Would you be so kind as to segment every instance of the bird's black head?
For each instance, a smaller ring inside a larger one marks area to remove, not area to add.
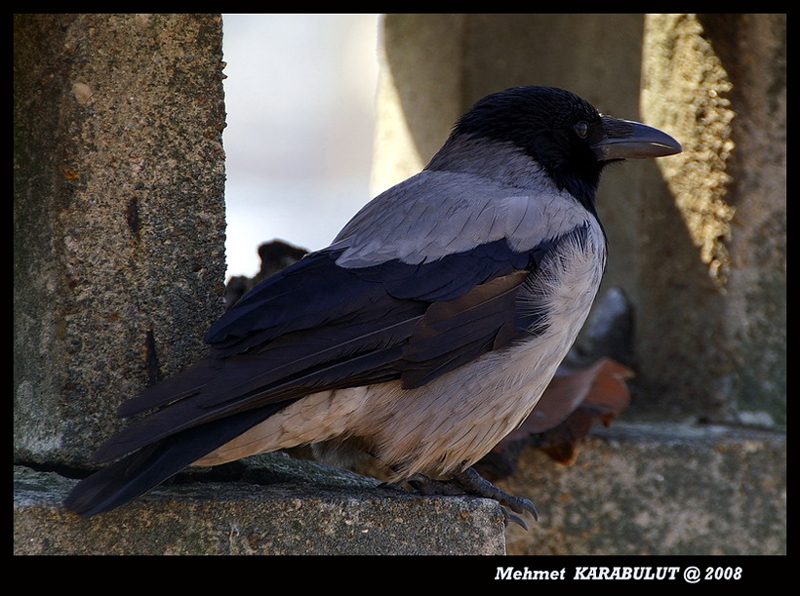
[[[535,86],[514,87],[491,95],[478,101],[457,123],[451,136],[452,141],[464,136],[514,145],[540,164],[560,188],[565,189],[592,210],[602,168],[609,162],[621,159],[667,155],[681,151],[680,145],[673,139],[660,131],[637,123],[620,120],[601,115],[591,104],[571,92],[559,88]]]

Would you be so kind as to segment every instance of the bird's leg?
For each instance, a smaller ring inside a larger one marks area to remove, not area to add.
[[[421,474],[416,474],[404,482],[421,494],[426,495],[453,496],[464,495],[466,493],[462,486],[450,480],[436,480]]]
[[[535,506],[530,500],[511,495],[501,490],[485,479],[470,467],[462,472],[453,475],[451,480],[435,480],[419,474],[407,480],[406,483],[421,494],[428,495],[454,496],[459,495],[472,495],[496,500],[503,510],[506,526],[510,520],[527,530],[527,526],[520,517],[511,513],[509,509],[520,514],[529,513],[538,521],[538,513]]]
[[[471,467],[463,471],[453,475],[453,481],[461,487],[466,493],[496,500],[503,507],[506,523],[510,520],[520,525],[527,530],[527,526],[521,518],[510,513],[508,509],[520,514],[529,513],[538,521],[538,512],[534,504],[528,499],[514,496],[503,491],[481,476]]]

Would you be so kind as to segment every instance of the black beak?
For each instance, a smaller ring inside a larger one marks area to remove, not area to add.
[[[673,155],[682,151],[682,147],[679,142],[669,135],[657,129],[640,123],[603,116],[602,120],[605,136],[591,146],[596,158],[600,161],[639,158],[652,158]]]

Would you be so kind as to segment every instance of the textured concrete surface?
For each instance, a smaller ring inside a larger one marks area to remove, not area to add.
[[[162,376],[174,373],[203,353],[202,333],[223,310],[225,213],[224,196],[222,21],[220,15],[55,15],[27,14],[14,16],[14,295],[15,457],[29,461],[82,463],[118,422],[114,413],[118,404]]]
[[[511,526],[507,529],[507,554],[606,555],[767,555],[786,554],[786,436],[781,432],[756,431],[733,427],[674,424],[634,424],[616,421],[609,429],[597,429],[581,449],[576,463],[567,467],[555,464],[540,452],[529,448],[521,457],[517,474],[498,485],[508,491],[530,497],[540,510],[540,520],[530,533]]]
[[[495,501],[462,497],[436,498],[419,496],[398,490],[377,488],[375,481],[344,472],[334,472],[314,462],[290,461],[283,455],[261,457],[238,482],[194,482],[158,488],[142,499],[117,510],[85,520],[63,511],[61,501],[76,481],[48,472],[39,472],[15,466],[14,553],[18,555],[166,555],[501,555],[505,553],[503,515]]]
[[[561,466],[533,448],[522,452],[517,473],[497,485],[510,492],[533,499],[539,511],[539,522],[528,519],[528,532],[513,524],[504,530],[501,512],[494,501],[462,497],[432,498],[377,488],[374,480],[276,454],[254,458],[231,473],[228,481],[194,481],[162,487],[130,505],[87,521],[63,512],[59,503],[75,481],[53,474],[15,467],[14,554],[315,554],[610,555],[631,554],[684,555],[786,555],[786,443],[785,434],[729,428],[616,423],[591,435],[573,466]]]
[[[671,199],[650,204],[637,220],[640,243],[636,250],[640,283],[631,296],[639,311],[637,343],[639,375],[653,400],[712,419],[747,423],[755,416],[763,423],[786,424],[786,205],[786,15],[663,14],[646,16],[643,52],[642,114],[652,125],[666,127],[685,146],[683,154],[655,162],[668,186]]]

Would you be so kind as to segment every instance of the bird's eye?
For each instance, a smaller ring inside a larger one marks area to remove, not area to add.
[[[573,128],[576,134],[581,138],[585,138],[588,134],[589,130],[589,126],[587,122],[583,121],[580,121],[575,124]]]

